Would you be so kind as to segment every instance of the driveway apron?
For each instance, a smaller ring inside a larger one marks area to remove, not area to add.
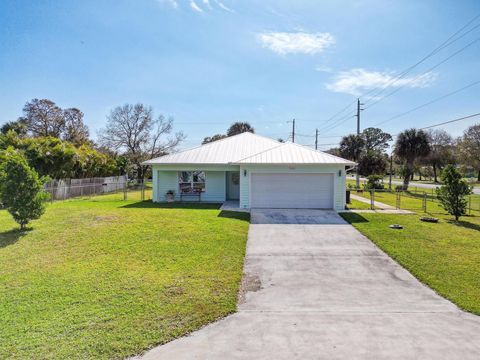
[[[480,318],[462,311],[417,280],[333,211],[311,210],[252,210],[242,288],[237,313],[209,325],[189,335],[148,351],[142,358],[147,359],[423,359],[480,359]]]

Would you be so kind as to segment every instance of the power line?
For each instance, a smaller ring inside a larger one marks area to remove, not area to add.
[[[346,107],[341,109],[340,111],[336,113],[326,120],[324,124],[322,125],[325,125],[339,115],[344,112],[348,109],[354,104],[356,103],[356,100],[352,101],[354,102],[349,103]]]
[[[456,122],[463,120],[480,116],[480,112],[475,114],[474,114],[451,120],[436,124],[425,127],[420,128],[420,130],[423,130],[451,123]]]
[[[386,89],[397,82],[404,77],[420,64],[424,62],[431,57],[435,55],[440,51],[454,43],[462,38],[480,26],[480,24],[478,24],[468,31],[453,40],[452,39],[458,34],[468,27],[472,23],[480,17],[480,14],[478,14],[474,17],[442,43],[421,59],[417,62],[403,71],[398,75],[381,87],[377,87],[362,95],[364,97],[379,89],[380,91],[373,95],[372,97],[375,97],[386,91]]]
[[[402,117],[415,111],[425,107],[433,103],[437,102],[446,98],[454,95],[460,92],[476,85],[480,84],[480,80],[469,84],[469,85],[463,87],[454,91],[441,96],[421,105],[409,110],[394,116],[386,120],[380,122],[372,126],[378,126],[396,119]]]
[[[319,131],[324,132],[330,131],[331,130],[339,126],[347,121],[347,120],[352,118],[356,116],[355,115],[349,114],[337,120],[333,123],[325,128],[320,128]],[[355,101],[356,103],[356,100]]]
[[[432,67],[430,68],[426,71],[414,77],[400,86],[395,89],[391,92],[386,95],[375,101],[364,109],[368,109],[382,101],[387,98],[393,95],[409,84],[423,76],[424,76],[443,64],[452,58],[456,56],[467,49],[469,47],[480,40],[480,37],[474,40],[455,52]]]
[[[442,43],[421,59],[403,71],[384,85],[383,87],[378,86],[363,94],[361,97],[364,97],[376,92],[375,97],[387,90],[387,88],[394,84],[404,77],[419,65],[438,53],[440,51],[459,40],[480,26],[480,24],[478,24],[466,32],[457,37],[455,37],[467,28],[476,20],[480,18],[480,14],[477,14],[463,26],[449,37]],[[478,38],[462,48],[422,74],[418,75],[412,79],[396,89],[392,92],[377,100],[364,109],[368,109],[384,99],[394,94],[408,84],[436,68],[453,57],[465,50],[479,40],[480,38]],[[351,117],[348,115],[337,120],[333,123],[320,130],[322,131],[329,131],[339,126],[349,119]],[[329,119],[326,123],[338,115],[342,113],[355,103],[355,100]]]

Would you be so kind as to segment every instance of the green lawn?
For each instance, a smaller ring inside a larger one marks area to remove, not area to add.
[[[436,224],[422,222],[418,219],[425,214],[421,213],[410,215],[398,215],[371,213],[345,213],[341,214],[344,218],[419,279],[443,296],[449,299],[465,310],[480,315],[480,216],[475,216],[462,217],[458,223],[452,221],[452,217],[444,212],[435,204],[428,215],[440,218],[440,222]],[[392,230],[388,226],[397,223],[403,225],[404,230]]]
[[[366,203],[353,199],[351,199],[351,203],[346,205],[349,210],[370,210],[370,204]]]
[[[423,211],[422,205],[423,193],[407,192],[402,192],[400,200],[400,208],[419,212]],[[397,193],[385,191],[374,191],[374,197],[375,201],[387,204],[392,206],[396,206]],[[434,194],[432,197],[432,193],[426,191],[427,203],[427,212],[444,212],[437,200]],[[480,215],[480,195],[471,195],[469,200],[471,209],[471,215]],[[352,190],[352,193],[370,200],[370,193],[365,191],[358,193]]]
[[[0,358],[124,358],[197,329],[205,324],[235,311],[244,258],[248,226],[248,214],[220,212],[217,205],[158,206],[150,202],[120,201],[118,195],[108,195],[88,200],[74,200],[50,204],[44,217],[32,224],[33,230],[21,233],[6,211],[0,210]]]

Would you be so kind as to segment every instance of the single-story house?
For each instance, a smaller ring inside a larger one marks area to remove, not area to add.
[[[174,200],[187,200],[197,195],[196,201],[215,202],[238,201],[238,206],[243,209],[254,208],[293,208],[344,209],[346,201],[346,169],[355,166],[354,162],[300,145],[293,143],[282,143],[269,138],[247,132],[229,137],[194,148],[153,159],[143,163],[152,166],[153,180],[153,202],[167,202],[167,192],[174,191]]]

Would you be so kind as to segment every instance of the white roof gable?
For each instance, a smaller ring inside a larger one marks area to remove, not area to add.
[[[178,164],[335,164],[354,165],[353,162],[322,152],[311,149],[301,145],[290,143],[281,143],[272,139],[247,132],[235,136],[229,137],[194,148],[176,153],[170,154],[144,162],[145,165]]]

